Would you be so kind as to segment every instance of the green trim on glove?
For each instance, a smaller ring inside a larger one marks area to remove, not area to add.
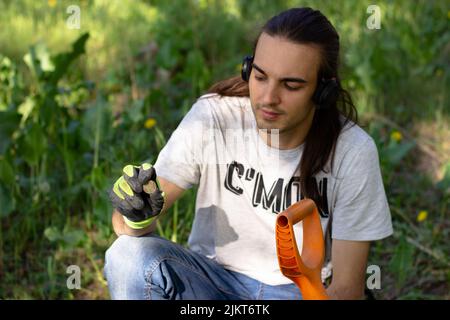
[[[135,167],[138,168],[135,166],[131,165],[127,165],[123,168],[123,172],[129,176],[129,177],[133,177],[134,173],[134,169]]]
[[[150,218],[142,221],[136,222],[130,220],[125,216],[123,216],[125,222],[130,228],[135,229],[137,230],[146,228],[147,227],[155,220],[156,216]]]
[[[116,195],[122,199],[125,199],[124,195],[121,193],[123,192],[130,196],[133,196],[134,194],[131,188],[122,176],[116,181],[113,187],[113,190]]]
[[[143,163],[142,166],[143,170],[147,170],[151,168],[152,168],[152,164],[148,163]]]

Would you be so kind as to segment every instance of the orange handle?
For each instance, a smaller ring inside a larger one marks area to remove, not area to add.
[[[276,243],[278,260],[281,272],[298,286],[305,300],[319,300],[328,299],[325,289],[321,281],[321,271],[324,259],[324,241],[322,228],[317,208],[313,200],[309,199],[304,199],[294,204],[278,215],[276,222]],[[303,220],[303,245],[301,257],[298,251],[293,226]]]

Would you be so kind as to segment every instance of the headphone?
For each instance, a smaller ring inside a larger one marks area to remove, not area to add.
[[[325,79],[322,78],[318,83],[315,91],[312,98],[313,102],[317,105],[317,110],[322,110],[327,109],[331,102],[336,100],[339,92],[339,86],[336,79],[337,78]],[[241,71],[241,76],[244,81],[247,82],[249,81],[252,68],[253,56],[247,56],[243,59]]]

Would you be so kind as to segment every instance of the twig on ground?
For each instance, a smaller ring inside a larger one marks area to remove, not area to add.
[[[437,260],[443,263],[450,268],[450,264],[442,253],[438,252],[423,245],[418,242],[410,237],[406,237],[407,242],[414,246],[421,251],[426,253]],[[410,227],[415,233],[420,234],[420,230],[414,224],[409,217],[408,217],[399,209],[393,206],[392,205],[391,209],[394,213],[400,217],[406,222],[407,222]]]
[[[382,115],[372,113],[368,113],[363,116],[369,119],[373,119],[383,123],[395,129],[401,133],[406,139],[417,142],[416,145],[420,150],[428,155],[435,160],[440,164],[442,164],[441,158],[438,153],[434,150],[434,145],[423,139],[419,137],[414,137],[405,129],[398,124]]]
[[[450,264],[446,259],[441,252],[437,252],[427,247],[426,247],[410,237],[406,237],[407,242],[414,246],[418,249],[425,253],[426,253],[437,260],[443,263],[448,267],[450,268]]]

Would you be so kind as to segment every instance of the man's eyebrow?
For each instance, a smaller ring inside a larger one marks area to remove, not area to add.
[[[280,81],[288,82],[292,82],[307,83],[307,81],[301,78],[284,77],[286,78],[281,78]],[[262,73],[262,74],[267,76],[266,72],[263,70],[258,66],[254,63],[252,63],[252,67],[256,69],[257,70]]]

